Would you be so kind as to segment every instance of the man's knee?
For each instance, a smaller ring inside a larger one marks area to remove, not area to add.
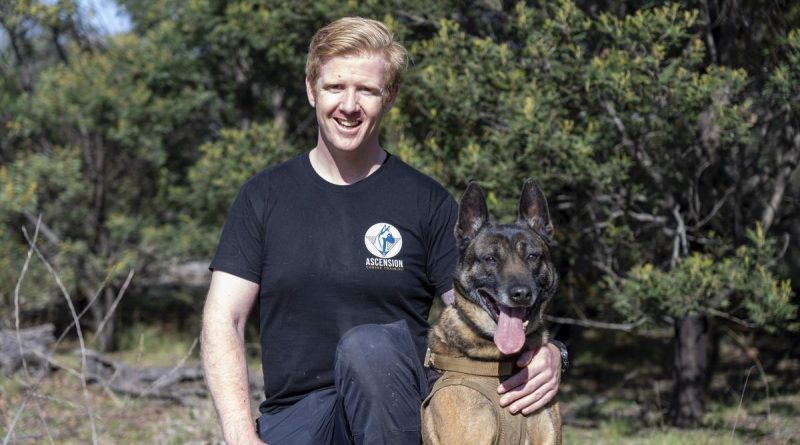
[[[344,366],[354,370],[362,369],[368,371],[384,366],[395,366],[413,357],[416,352],[413,347],[406,325],[402,323],[394,323],[390,324],[367,324],[357,326],[351,329],[341,338],[337,347],[336,367]]]
[[[378,324],[363,324],[355,327],[346,332],[339,342],[337,349],[338,359],[347,362],[357,362],[363,360],[371,361],[385,357],[390,357],[403,351],[406,347],[406,339],[403,335],[403,331],[397,328],[395,324],[386,325]]]

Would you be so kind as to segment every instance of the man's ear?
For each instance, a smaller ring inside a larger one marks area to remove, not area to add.
[[[308,77],[306,77],[305,81],[306,89],[308,100],[311,106],[315,108],[315,101],[316,103],[314,85]]]
[[[393,106],[395,101],[398,96],[400,87],[397,85],[388,92],[389,96],[384,102],[383,108],[384,112],[388,112]]]

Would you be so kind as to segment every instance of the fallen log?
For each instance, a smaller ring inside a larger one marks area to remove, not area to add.
[[[93,350],[85,350],[86,362],[84,373],[88,383],[97,383],[118,393],[140,397],[156,398],[169,400],[184,404],[188,402],[187,397],[206,397],[206,390],[204,385],[197,385],[203,380],[204,376],[201,366],[152,367],[136,368],[125,363],[114,360]]]
[[[48,372],[50,367],[48,359],[48,354],[55,340],[54,333],[55,327],[51,323],[37,326],[15,330],[0,330],[0,374],[9,375],[21,369],[25,364],[30,372]]]
[[[97,383],[117,393],[140,397],[163,399],[183,404],[191,404],[191,397],[207,397],[207,390],[204,382],[204,373],[201,365],[166,367],[151,367],[137,368],[103,355],[93,350],[85,350],[86,362],[84,374],[88,383]],[[251,392],[255,394],[263,392],[263,382],[259,373],[251,373],[249,384]]]

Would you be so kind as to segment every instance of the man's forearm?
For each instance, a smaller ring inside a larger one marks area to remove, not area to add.
[[[261,443],[256,434],[251,412],[248,377],[243,338],[243,329],[222,321],[213,320],[204,320],[202,339],[202,358],[207,382],[220,422],[226,442],[230,444],[238,444]]]

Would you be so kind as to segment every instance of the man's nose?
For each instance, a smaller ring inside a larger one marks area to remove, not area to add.
[[[358,94],[355,90],[351,90],[347,89],[345,93],[343,100],[340,106],[341,110],[346,113],[351,113],[357,111],[358,107]]]

